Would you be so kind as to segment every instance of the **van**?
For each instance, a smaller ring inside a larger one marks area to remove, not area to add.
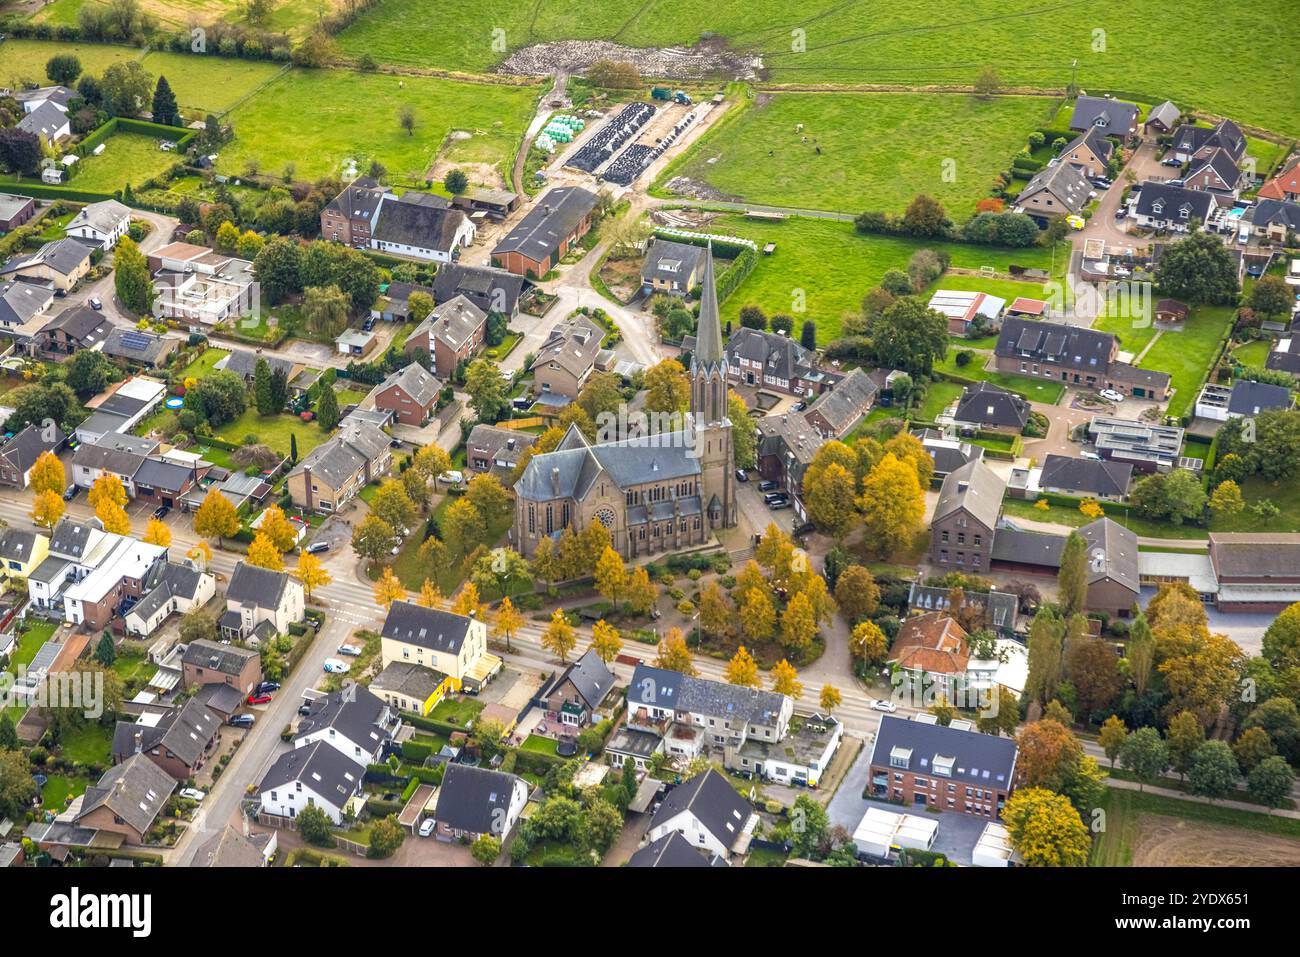
[[[1242,226],[1239,231],[1237,239],[1237,243],[1240,245],[1248,245],[1250,234],[1250,226]]]
[[[321,541],[309,544],[305,550],[308,554],[317,554],[330,551],[330,543],[327,541]]]
[[[1101,456],[1095,452],[1085,450],[1080,452],[1080,458],[1095,461],[1102,461]]]

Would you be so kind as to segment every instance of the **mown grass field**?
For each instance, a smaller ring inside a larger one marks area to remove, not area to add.
[[[1169,402],[1168,414],[1175,416],[1186,414],[1192,407],[1223,335],[1232,322],[1234,310],[1230,307],[1202,307],[1193,309],[1182,331],[1166,331],[1152,345],[1138,365],[1142,368],[1170,372],[1175,393]]]
[[[1047,269],[1052,265],[1051,251],[1040,247],[1018,250],[916,241],[893,237],[857,234],[851,223],[798,216],[776,223],[754,221],[735,214],[719,217],[707,231],[749,238],[759,243],[777,242],[777,251],[770,257],[761,256],[756,268],[722,306],[722,320],[736,322],[740,308],[749,303],[760,305],[769,315],[783,313],[794,315],[798,326],[808,317],[817,323],[819,345],[838,337],[843,314],[860,312],[862,298],[890,268],[905,268],[915,249],[927,247],[947,250],[955,266],[974,270],[986,265],[1004,273],[1010,264]],[[806,312],[795,311],[795,299],[802,293]],[[1057,268],[1064,270],[1068,256],[1057,255]]]
[[[1032,130],[1045,124],[1056,108],[1056,98],[1017,96],[983,100],[964,94],[832,93],[784,93],[769,97],[764,94],[734,107],[744,112],[697,142],[683,163],[674,165],[670,175],[686,175],[742,200],[780,206],[857,212],[867,209],[901,213],[918,192],[938,199],[956,221],[964,221],[974,215],[976,201],[987,196],[995,173],[1005,170]]]
[[[141,9],[153,15],[163,26],[175,29],[187,28],[191,23],[238,22],[243,21],[243,5],[235,0],[140,0]],[[277,0],[265,28],[275,32],[288,32],[298,35],[308,32],[320,13],[341,6],[341,0]],[[56,0],[43,8],[32,18],[36,21],[56,25],[75,24],[80,9],[84,6],[108,6],[107,0]]]
[[[106,139],[104,152],[99,155],[86,157],[77,164],[77,173],[70,183],[76,189],[104,192],[110,192],[121,189],[129,182],[136,186],[169,168],[177,162],[177,153],[160,150],[157,138],[141,134],[117,132]]]
[[[340,173],[350,160],[363,172],[373,159],[383,163],[395,181],[422,179],[453,130],[467,130],[482,147],[480,155],[504,171],[511,163],[538,94],[536,87],[460,82],[445,79],[332,71],[293,71],[279,78],[229,115],[237,138],[220,152],[219,169],[238,174],[252,160],[264,171],[277,172],[292,161],[299,177],[310,178]],[[407,105],[415,112],[415,129],[410,135],[399,125],[399,111]]]
[[[969,84],[984,64],[994,64],[1006,84],[1063,90],[1077,57],[1077,81],[1086,91],[1121,91],[1154,103],[1166,98],[1289,135],[1300,135],[1300,99],[1294,95],[1294,50],[1300,41],[1300,27],[1289,0],[1262,0],[1234,12],[1233,31],[1252,40],[1234,47],[1234,69],[1223,69],[1223,5],[1217,0],[1187,0],[1173,9],[1163,0],[1105,0],[1064,7],[1031,0],[972,0],[956,6],[943,0],[915,0],[907,5],[870,3],[865,0],[811,0],[781,7],[742,0],[611,0],[598,4],[565,0],[520,5],[502,0],[448,6],[429,0],[387,0],[361,16],[339,39],[349,54],[368,53],[383,62],[477,71],[491,69],[511,51],[534,43],[562,39],[605,38],[633,46],[691,44],[707,32],[723,37],[737,50],[759,53],[772,82],[794,84]],[[493,48],[493,29],[504,30],[505,53]],[[437,29],[412,29],[412,25],[437,23]]]

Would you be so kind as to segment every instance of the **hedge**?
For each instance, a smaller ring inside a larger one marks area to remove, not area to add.
[[[83,139],[74,149],[75,154],[84,158],[90,156],[94,149],[118,131],[156,137],[176,142],[176,152],[183,152],[195,135],[197,131],[139,120],[114,116]]]
[[[736,258],[745,250],[755,251],[753,242],[743,242],[719,236],[666,228],[654,229],[655,237],[671,242],[702,247],[712,246],[715,253],[723,258]]]
[[[115,199],[113,193],[103,193],[46,184],[39,182],[26,183],[3,178],[0,182],[5,192],[34,197],[77,202],[92,203]]]
[[[407,760],[418,763],[422,763],[433,754],[433,749],[432,745],[412,740],[407,740],[402,743],[401,748],[402,757]]]
[[[458,733],[466,733],[466,728],[445,722],[435,720],[431,718],[411,713],[403,715],[403,720],[418,728],[447,736]]]
[[[758,254],[751,249],[746,248],[736,257],[717,283],[717,298],[719,303],[724,302],[737,287],[746,279],[758,263]]]

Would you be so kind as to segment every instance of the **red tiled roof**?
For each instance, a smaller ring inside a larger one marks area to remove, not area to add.
[[[965,630],[951,617],[937,613],[928,613],[911,619],[902,624],[891,649],[889,661],[909,670],[941,674],[959,674],[965,672],[970,658],[970,650]]]

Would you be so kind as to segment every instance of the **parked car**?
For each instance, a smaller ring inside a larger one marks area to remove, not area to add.
[[[196,801],[202,801],[206,796],[206,792],[196,788],[188,787],[182,789],[178,792],[180,797]]]
[[[1123,393],[1117,391],[1112,389],[1103,389],[1098,393],[1102,398],[1112,402],[1118,403],[1123,401],[1125,397]]]
[[[1182,165],[1181,161],[1172,156],[1168,156],[1161,160],[1161,164],[1164,166],[1173,167],[1177,167]]]
[[[255,692],[248,695],[246,699],[247,704],[252,705],[258,705],[269,704],[272,700],[272,696],[267,693],[261,693]]]
[[[747,473],[745,469],[737,468],[735,471],[735,476],[738,482],[748,482],[749,480]]]
[[[311,708],[310,703],[303,703],[297,710],[298,715],[303,716],[310,714]]]
[[[399,438],[392,438],[389,444],[391,448],[401,448],[403,441]]]
[[[419,836],[426,839],[432,835],[436,827],[436,818],[426,818],[421,824],[419,828]]]
[[[238,714],[233,716],[228,720],[228,724],[234,727],[243,728],[251,728],[255,722],[254,716],[245,714]]]
[[[440,483],[452,485],[459,485],[465,480],[462,472],[458,470],[449,470],[440,474],[437,479]]]
[[[757,487],[759,492],[771,492],[775,490],[779,487],[779,483],[771,480],[764,480],[759,483]]]
[[[1097,188],[1103,190],[1108,189],[1113,183],[1109,178],[1102,176],[1098,176],[1090,179],[1091,184]]]
[[[159,520],[163,520],[169,513],[172,507],[165,505],[161,505],[153,511],[153,518]]]
[[[80,487],[74,483],[69,485],[63,494],[63,499],[66,501],[70,501],[78,495],[80,491]]]
[[[91,297],[88,301],[91,308],[96,311],[101,311],[103,307],[102,302],[98,297]]]
[[[1101,457],[1097,452],[1084,450],[1079,453],[1080,458],[1096,461],[1102,461]]]
[[[372,331],[375,325],[375,321],[373,318],[369,318],[364,321],[363,326],[363,331],[368,332]]]
[[[338,659],[330,658],[323,663],[323,669],[326,673],[339,674],[347,674],[350,670],[350,665]]]
[[[1180,187],[1184,186],[1184,180],[1180,178],[1174,178],[1176,179],[1171,179],[1166,182],[1166,185],[1176,187]]]
[[[317,554],[329,551],[331,547],[329,541],[322,541],[320,542],[314,542],[307,546],[306,552],[313,554]]]
[[[791,411],[795,412],[799,412],[804,411],[807,407],[806,401],[800,400],[793,406]]]
[[[280,690],[281,686],[280,683],[273,681],[263,681],[255,688],[255,693],[260,694],[268,694]]]
[[[342,655],[353,656],[353,657],[362,655],[362,649],[357,646],[349,644],[343,644],[338,647],[337,652]]]
[[[784,492],[773,492],[764,496],[764,501],[769,505],[779,502],[789,500],[788,494]]]
[[[780,510],[792,507],[792,503],[787,499],[780,500],[768,503],[768,507],[772,510]]]
[[[897,704],[891,701],[880,699],[873,699],[870,704],[871,709],[887,713],[893,713],[897,711]]]

